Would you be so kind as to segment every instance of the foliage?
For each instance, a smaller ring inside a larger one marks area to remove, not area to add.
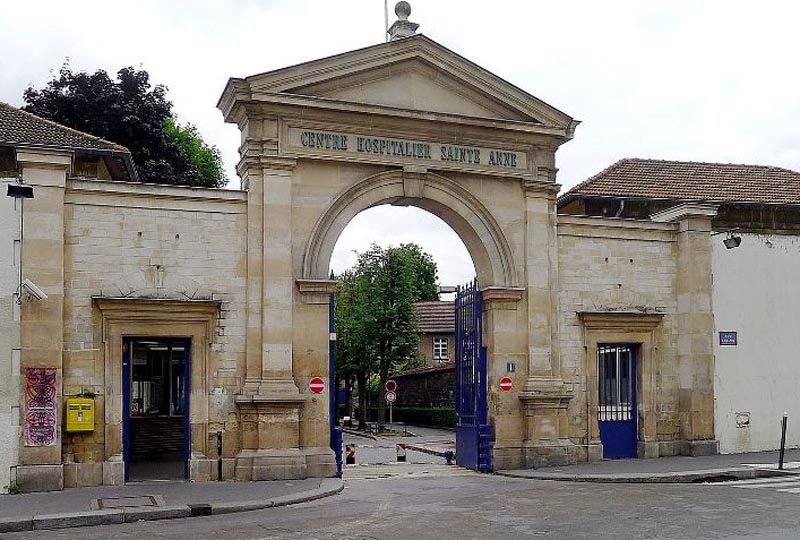
[[[438,299],[438,291],[436,283],[437,272],[435,262],[414,243],[385,249],[373,244],[366,252],[359,254],[356,265],[340,276],[335,319],[335,326],[337,334],[336,367],[340,377],[358,383],[360,410],[366,410],[365,399],[371,377],[377,374],[379,390],[383,388],[390,372],[418,364],[420,360],[418,348],[419,342],[416,313],[413,304],[417,301]],[[377,401],[381,410],[386,406],[382,398]]]
[[[206,146],[192,125],[181,129],[175,121],[172,111],[172,103],[166,99],[167,88],[162,85],[151,86],[148,71],[125,67],[118,71],[116,80],[112,80],[104,70],[98,70],[93,73],[74,72],[66,62],[57,74],[40,91],[30,86],[24,92],[24,110],[67,126],[108,140],[127,147],[131,152],[141,181],[146,182],[212,187],[222,187],[226,181],[216,148]],[[175,128],[170,134],[170,125]]]
[[[393,407],[392,414],[394,422],[401,422],[412,425],[435,427],[454,428],[456,421],[456,415],[454,407]],[[380,418],[379,414],[378,407],[372,407],[368,409],[371,418]]]
[[[164,123],[164,130],[169,139],[181,147],[188,157],[193,166],[198,170],[200,177],[200,185],[210,187],[223,187],[227,180],[222,164],[220,152],[216,147],[207,145],[202,138],[194,125],[190,124],[183,126],[177,123],[174,117],[168,117]]]
[[[21,494],[21,490],[17,482],[15,481],[11,481],[7,487],[6,485],[7,494],[10,495],[16,495]]]

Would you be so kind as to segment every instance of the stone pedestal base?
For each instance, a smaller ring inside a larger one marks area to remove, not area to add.
[[[308,478],[308,473],[305,455],[297,448],[282,448],[280,449],[246,449],[239,452],[236,459],[236,480],[243,481],[286,480]]]
[[[578,460],[578,447],[566,438],[553,441],[538,441],[531,443],[526,443],[524,450],[524,458],[526,468],[534,468],[558,466],[565,466],[577,464]]]
[[[64,467],[60,464],[55,465],[21,465],[16,467],[16,481],[19,488],[22,492],[58,491],[63,489],[64,485]]]
[[[681,455],[692,456],[704,456],[715,455],[719,453],[719,441],[711,439],[707,439],[705,440],[699,440],[681,441]]]
[[[658,442],[650,442],[638,441],[637,446],[637,458],[647,459],[656,458],[660,457],[660,446]]]
[[[301,449],[306,458],[306,464],[308,477],[317,478],[326,478],[335,477],[337,473],[336,459],[334,451],[329,447],[306,447]]]
[[[495,446],[492,451],[492,464],[494,470],[512,470],[525,468],[525,461],[523,455],[523,450],[521,446],[515,447],[510,446],[500,447]]]
[[[568,426],[568,421],[566,413],[569,402],[574,396],[574,388],[556,377],[530,377],[519,397],[525,408],[527,435],[523,450],[523,459],[526,467],[564,466],[578,463],[579,448],[566,437]]]
[[[585,445],[584,449],[585,453],[585,461],[589,463],[595,463],[603,461],[603,447],[601,443],[597,442],[598,443],[592,443]],[[583,461],[581,458],[579,461]]]
[[[330,448],[307,447],[303,448],[264,449],[240,451],[235,460],[235,479],[241,481],[296,480],[298,479],[330,477],[336,476],[336,468],[335,455]]]

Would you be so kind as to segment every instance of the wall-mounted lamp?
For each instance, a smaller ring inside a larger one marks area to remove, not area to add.
[[[34,198],[33,187],[28,185],[20,184],[13,184],[9,183],[7,189],[7,196],[12,197],[19,199],[30,199]]]
[[[20,247],[22,250],[24,237],[24,199],[34,199],[34,192],[33,187],[22,183],[9,183],[7,187],[7,196],[12,197],[19,201],[20,205],[20,216],[19,229]],[[29,280],[23,278],[23,265],[20,257],[19,266],[19,282],[17,290],[15,293],[17,305],[21,305],[22,301],[23,293],[27,293],[28,300],[35,298],[41,300],[46,299],[47,295],[38,287]]]
[[[742,240],[741,236],[736,235],[729,231],[727,238],[723,242],[723,243],[727,249],[732,249],[736,248],[740,246]]]
[[[711,233],[711,236],[716,236],[722,234],[726,234],[727,236],[723,241],[724,246],[728,249],[733,249],[738,247],[741,245],[742,239],[740,235],[734,233],[739,230],[738,226],[737,228],[714,232]]]

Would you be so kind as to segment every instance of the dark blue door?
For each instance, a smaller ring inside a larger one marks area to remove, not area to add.
[[[482,296],[477,281],[458,289],[455,302],[456,331],[455,390],[456,418],[456,461],[458,465],[483,472],[490,472],[492,468],[491,456],[494,437],[492,426],[488,422],[487,383],[487,358],[486,349],[482,343]]]
[[[636,361],[633,347],[629,345],[598,345],[598,352],[598,417],[604,458],[612,459],[637,457],[636,371]]]

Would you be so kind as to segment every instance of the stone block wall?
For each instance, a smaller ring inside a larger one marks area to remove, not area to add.
[[[592,410],[588,400],[591,393],[597,394],[596,381],[590,378],[591,369],[596,369],[596,357],[590,358],[586,344],[586,331],[579,314],[583,312],[633,313],[630,318],[635,319],[636,313],[661,315],[660,321],[653,329],[642,332],[615,329],[612,339],[616,342],[628,335],[631,343],[637,343],[646,333],[652,341],[650,355],[640,354],[640,359],[646,356],[653,366],[639,366],[639,440],[655,443],[648,451],[657,455],[672,455],[680,453],[679,386],[678,382],[676,313],[677,303],[675,286],[677,267],[676,231],[674,225],[621,219],[559,216],[558,234],[559,274],[559,345],[564,381],[575,386],[575,397],[569,405],[569,437],[577,445],[587,445],[592,442],[588,436],[592,422],[596,425],[596,411]],[[602,342],[602,332],[597,338]]]
[[[67,186],[64,214],[65,232],[65,267],[63,396],[89,392],[96,393],[95,432],[63,436],[64,463],[98,463],[110,457],[106,437],[113,436],[104,425],[110,381],[106,380],[102,316],[92,297],[215,300],[222,302],[210,343],[193,343],[193,347],[208,347],[205,403],[192,405],[192,433],[209,434],[206,441],[193,441],[193,450],[205,448],[205,455],[215,455],[215,444],[211,437],[217,430],[225,430],[225,455],[231,457],[238,451],[238,419],[232,396],[240,391],[245,364],[246,200],[242,192],[159,186],[130,185],[110,182],[70,180]],[[195,424],[207,424],[207,429],[195,430]],[[116,400],[113,407],[120,408],[121,402]],[[197,397],[193,387],[192,401]]]
[[[19,389],[20,385],[18,308],[13,295],[18,285],[19,231],[19,215],[14,199],[5,196],[7,183],[17,181],[11,178],[0,178],[0,494],[12,479],[11,468],[17,463],[19,428]]]

